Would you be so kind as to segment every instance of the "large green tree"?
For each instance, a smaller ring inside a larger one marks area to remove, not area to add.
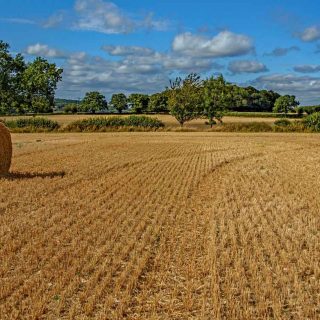
[[[107,109],[107,103],[105,99],[105,96],[100,93],[96,91],[91,91],[93,92],[87,92],[81,103],[81,110],[84,112],[89,112],[94,113]]]
[[[140,114],[145,112],[148,110],[149,102],[149,96],[144,94],[140,94],[134,93],[129,96],[128,101],[132,106],[132,112]]]
[[[9,52],[10,48],[8,44],[0,40],[0,113],[15,113],[13,112],[24,113],[24,91],[22,85],[22,79],[26,66],[22,54],[17,54],[14,58]]]
[[[215,123],[215,119],[222,123],[222,118],[225,110],[230,103],[232,99],[231,93],[231,89],[225,80],[222,75],[216,78],[212,77],[204,81],[203,98],[204,102],[203,107],[204,105],[204,110],[203,114],[208,120],[210,126],[212,127]]]
[[[181,127],[185,124],[184,123],[193,119],[197,118],[201,115],[203,104],[203,100],[201,95],[202,87],[202,82],[199,75],[193,73],[188,75],[185,79],[179,77],[172,81],[170,81],[170,88],[168,91],[168,103],[170,114],[174,116],[179,123]]]
[[[295,107],[299,105],[300,103],[297,101],[295,96],[293,95],[286,95],[279,97],[275,102],[273,112],[282,113],[287,114],[290,110],[293,111]]]
[[[54,97],[55,91],[57,87],[57,83],[62,79],[62,74],[63,70],[57,67],[54,63],[50,63],[45,59],[38,57],[33,62],[29,63],[23,73],[22,80],[22,86],[25,91],[26,101],[29,111],[36,113],[51,112],[54,105]]]
[[[124,93],[119,93],[117,94],[113,94],[110,102],[116,110],[120,113],[121,113],[128,108],[127,102],[127,98]]]

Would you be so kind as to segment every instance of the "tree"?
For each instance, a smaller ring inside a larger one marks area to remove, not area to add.
[[[0,40],[0,113],[23,113],[24,111],[23,104],[24,106],[24,95],[22,87],[22,76],[25,69],[26,65],[23,58],[21,54],[17,54],[14,58],[9,52],[10,45]]]
[[[89,112],[94,113],[102,110],[107,109],[107,103],[105,99],[105,96],[100,93],[96,91],[91,91],[93,92],[87,92],[81,103],[81,110],[84,112]]]
[[[128,100],[132,105],[132,111],[139,114],[146,112],[148,110],[149,100],[149,96],[144,94],[131,94],[128,99]]]
[[[286,95],[279,97],[275,102],[273,112],[281,113],[285,113],[286,114],[291,110],[293,111],[295,107],[299,105],[300,104],[297,100],[296,102],[296,97],[293,95]]]
[[[149,103],[149,111],[158,113],[161,112],[168,112],[168,95],[166,91],[162,92],[151,95]]]
[[[222,75],[216,78],[212,77],[204,81],[204,89],[203,93],[204,105],[204,110],[203,115],[209,120],[209,124],[212,128],[213,124],[215,124],[215,118],[220,122],[222,122],[223,113],[231,100],[231,91],[228,85]]]
[[[68,103],[63,107],[63,111],[66,113],[70,113],[74,114],[78,112],[78,109],[79,105],[75,103]]]
[[[168,91],[168,103],[170,114],[176,118],[182,128],[184,123],[191,120],[199,117],[201,113],[202,105],[201,90],[202,82],[200,78],[197,74],[191,73],[183,80],[179,77],[174,80],[175,81],[170,81],[170,88]]]
[[[28,64],[22,75],[22,87],[24,91],[25,95],[25,102],[29,110],[36,113],[41,112],[51,112],[54,105],[54,97],[55,91],[57,87],[57,83],[62,79],[61,75],[63,71],[61,68],[57,68],[54,63],[50,63],[45,59],[39,57],[29,64]]]
[[[113,94],[110,102],[119,113],[122,113],[122,111],[127,109],[128,107],[127,103],[127,99],[125,95],[126,94],[120,93],[118,94]]]

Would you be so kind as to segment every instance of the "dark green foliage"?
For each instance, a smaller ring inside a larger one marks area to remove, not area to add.
[[[258,90],[252,86],[246,87],[241,87],[234,84],[229,85],[229,93],[232,98],[232,102],[228,106],[228,111],[247,112],[271,112],[274,106],[275,100],[281,96],[279,94],[271,90],[270,91],[264,90]]]
[[[291,125],[291,123],[288,119],[283,118],[281,119],[277,120],[273,123],[277,126],[284,127]]]
[[[170,87],[171,87],[168,91],[168,102],[170,114],[175,117],[180,124],[181,128],[185,122],[195,119],[199,117],[203,114],[202,82],[199,75],[195,74],[189,74],[185,79],[177,78],[173,81],[170,81]]]
[[[105,99],[105,96],[100,93],[96,91],[91,91],[93,92],[87,92],[81,103],[81,111],[86,112],[94,113],[100,111],[107,109],[107,103]]]
[[[35,113],[52,112],[54,104],[54,94],[58,83],[61,79],[62,69],[57,68],[55,64],[48,63],[48,61],[39,57],[30,63],[26,63],[22,55],[18,53],[14,58],[9,52],[9,45],[0,40],[0,114],[7,114],[33,112]]]
[[[320,112],[320,105],[316,105],[318,106],[309,106],[299,107],[300,110],[301,108],[301,110],[309,115],[314,113],[316,112]]]
[[[110,102],[116,110],[120,113],[129,108],[128,107],[127,102],[128,102],[126,97],[125,94],[121,93],[117,94],[113,94]]]
[[[66,113],[70,113],[74,114],[78,112],[79,108],[79,105],[75,103],[69,103],[65,105],[63,109],[64,112]]]
[[[221,122],[225,111],[227,107],[231,102],[231,97],[230,93],[229,86],[225,80],[222,75],[216,78],[212,77],[208,79],[203,82],[203,116],[208,119],[208,123],[211,127],[216,123],[215,119]]]
[[[155,118],[144,116],[138,116],[118,117],[99,117],[91,118],[75,121],[71,123],[66,127],[65,131],[80,131],[78,132],[87,131],[108,131],[108,129],[121,128],[125,127],[132,128],[142,128],[151,130],[155,130],[165,126],[164,125],[163,122]]]
[[[278,98],[275,102],[274,106],[273,111],[277,113],[282,113],[286,114],[290,111],[294,111],[295,109],[299,104],[299,103],[294,95],[286,95]]]
[[[35,113],[45,113],[52,112],[52,108],[54,107],[54,94],[57,87],[57,83],[63,79],[61,75],[63,71],[62,69],[56,68],[56,65],[50,63],[45,59],[38,57],[33,62],[29,63],[23,73],[22,78],[22,82],[23,88],[26,92],[25,97],[26,103],[28,107],[28,111]]]
[[[283,113],[262,112],[227,112],[226,111],[225,116],[238,117],[261,118],[283,118]],[[295,113],[290,113],[286,115],[286,118],[301,118],[301,116],[299,114]]]
[[[5,125],[9,128],[14,130],[12,131],[18,131],[22,128],[24,132],[30,131],[32,132],[35,131],[51,131],[56,130],[60,127],[59,126],[58,122],[46,118],[40,117],[31,117],[27,118],[21,118],[14,120],[10,120],[4,121]]]
[[[218,126],[216,126],[214,130],[216,131],[229,132],[269,132],[273,131],[272,126],[269,124],[262,122],[249,122],[247,123],[226,123],[222,125]]]
[[[312,131],[319,132],[320,132],[320,112],[315,112],[317,113],[313,113],[305,118],[303,121],[304,126],[308,129]]]
[[[154,94],[150,96],[149,106],[149,110],[150,112],[159,113],[166,113],[169,111],[168,106],[168,95],[167,91],[165,91],[163,92]]]
[[[139,114],[144,113],[148,110],[149,102],[149,96],[144,94],[138,94],[134,93],[136,94],[131,94],[128,98],[128,102],[131,104],[133,112]]]

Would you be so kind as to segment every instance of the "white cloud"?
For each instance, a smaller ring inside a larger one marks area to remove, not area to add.
[[[320,97],[320,77],[303,76],[299,76],[292,74],[274,74],[272,75],[262,76],[250,82],[250,84],[257,87],[261,89],[273,90],[278,92],[282,94],[293,94],[297,96],[300,101],[304,104],[308,104],[319,103]]]
[[[312,65],[306,64],[308,65],[298,65],[294,67],[294,71],[302,73],[313,73],[320,72],[320,65]]]
[[[267,67],[262,63],[257,61],[241,60],[236,60],[238,61],[233,61],[229,63],[228,70],[234,74],[247,73],[258,73],[268,71]]]
[[[298,36],[302,41],[307,42],[312,42],[320,39],[320,26],[312,26],[307,28],[300,33],[299,32]]]
[[[95,57],[89,56],[83,53],[78,53],[71,56],[66,62],[64,66],[63,81],[59,86],[58,95],[68,97],[66,96],[76,97],[83,96],[87,91],[98,90],[102,92],[108,96],[115,92],[122,92],[126,93],[137,92],[142,92],[149,93],[163,90],[168,83],[168,74],[156,64],[144,63],[146,64],[137,64],[130,60],[114,61],[107,60],[100,57]]]
[[[129,56],[136,55],[145,56],[149,56],[154,54],[154,50],[153,50],[149,48],[137,46],[122,46],[104,45],[106,46],[102,46],[102,49],[112,56]]]
[[[189,32],[177,35],[173,41],[172,47],[173,51],[185,54],[186,55],[198,57],[230,57],[243,55],[252,52],[254,48],[251,38],[245,35],[240,34],[236,34],[229,31],[223,31],[211,39],[201,35],[196,35]]]
[[[48,45],[37,43],[33,45],[29,45],[26,49],[25,52],[30,55],[37,56],[41,56],[49,58],[66,58],[67,56],[67,54],[57,49],[51,48]]]
[[[76,0],[75,5],[75,10],[77,15],[76,20],[73,26],[74,29],[83,30],[94,31],[109,34],[123,34],[130,33],[142,28],[162,31],[167,29],[169,23],[165,20],[155,20],[152,13],[148,13],[145,17],[133,18],[128,14],[122,11],[117,5],[112,2],[100,0]]]

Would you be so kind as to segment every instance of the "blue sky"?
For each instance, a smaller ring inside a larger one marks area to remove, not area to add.
[[[188,0],[135,1],[75,0],[56,1],[52,0],[0,0],[0,39],[10,44],[12,53],[23,52],[28,61],[37,56],[44,56],[64,69],[63,80],[59,85],[57,96],[67,98],[81,98],[86,91],[97,90],[109,97],[112,93],[119,92],[129,93],[134,92],[152,93],[164,89],[170,78],[192,72],[199,72],[205,77],[209,75],[223,73],[228,81],[244,85],[253,85],[259,88],[271,89],[284,94],[295,94],[302,104],[320,104],[320,1],[282,0],[259,1],[255,0],[194,1]]]

